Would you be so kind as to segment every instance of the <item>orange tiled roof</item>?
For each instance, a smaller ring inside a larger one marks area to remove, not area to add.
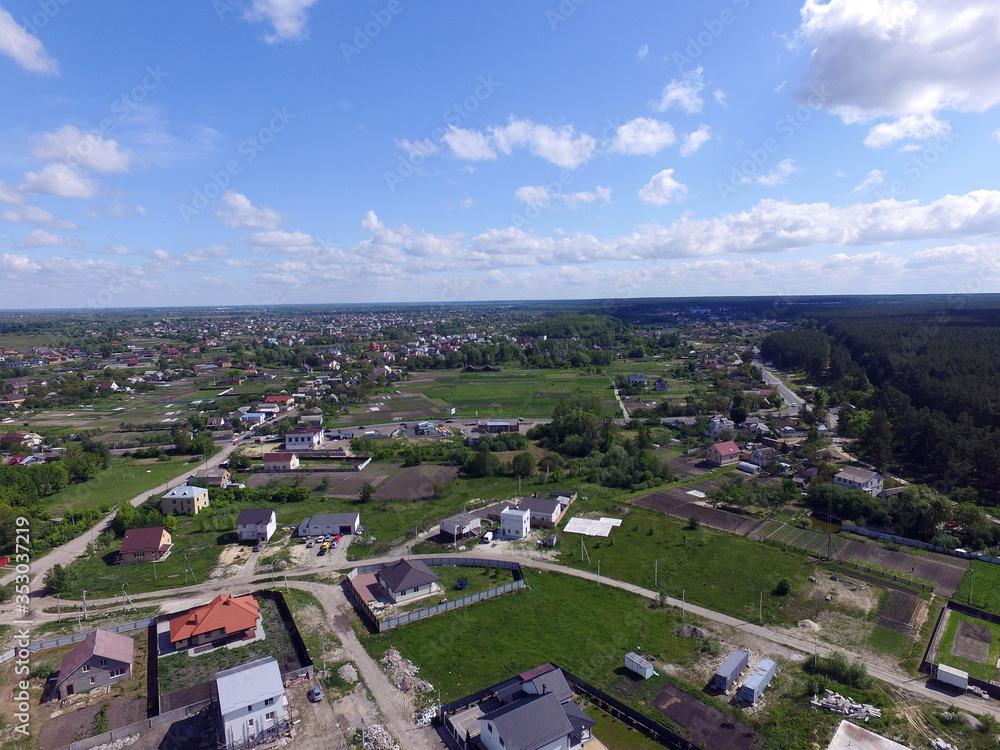
[[[215,598],[208,604],[170,620],[170,642],[174,642],[223,628],[227,634],[246,630],[255,626],[260,616],[259,605],[251,595],[236,597],[224,594]]]

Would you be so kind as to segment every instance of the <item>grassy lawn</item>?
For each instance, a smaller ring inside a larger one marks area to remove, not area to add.
[[[128,500],[167,481],[198,468],[199,459],[192,460],[191,456],[171,457],[169,461],[161,461],[154,459],[135,459],[114,456],[110,467],[85,483],[72,485],[61,491],[42,500],[42,504],[50,512],[57,513],[98,506],[105,503],[113,505]]]
[[[679,599],[684,591],[687,601],[754,622],[758,621],[761,597],[763,591],[763,618],[766,623],[786,624],[793,619],[800,619],[798,611],[789,616],[784,609],[794,609],[796,584],[814,571],[806,556],[704,527],[689,531],[685,521],[643,509],[631,508],[626,513],[606,502],[590,497],[577,501],[566,516],[578,516],[587,511],[598,511],[604,516],[620,518],[624,521],[607,539],[583,537],[590,562],[581,558],[580,536],[559,534],[559,563],[596,572],[599,560],[601,574],[653,589],[655,565],[660,589]],[[793,596],[781,597],[770,594],[781,579],[787,577],[792,584]]]
[[[641,645],[642,651],[668,663],[689,664],[702,644],[696,639],[683,639],[672,632],[680,623],[679,612],[651,609],[649,601],[626,592],[553,573],[531,573],[527,579],[528,589],[416,622],[373,636],[362,636],[364,646],[378,660],[387,648],[394,647],[421,668],[420,675],[441,689],[443,701],[451,700],[549,661],[554,662],[600,687],[607,687],[617,679],[623,655]]]
[[[328,631],[323,620],[324,611],[322,605],[311,593],[297,589],[291,588],[281,592],[290,610],[309,653],[315,664],[320,665],[325,661],[324,652],[336,650],[341,644],[338,638]]]
[[[395,616],[402,612],[419,610],[439,603],[443,599],[454,601],[469,595],[489,590],[508,583],[512,583],[514,579],[512,571],[506,569],[446,566],[432,566],[431,570],[441,577],[440,584],[444,592],[440,595],[427,597],[418,601],[396,607],[386,616]],[[457,589],[457,582],[464,579],[467,583],[466,589]]]
[[[596,722],[591,731],[594,737],[598,739],[610,750],[660,750],[663,746],[659,743],[632,729],[609,715],[596,706],[590,706],[584,711]]]
[[[293,668],[297,668],[298,662],[290,636],[281,619],[276,605],[269,600],[258,598],[265,635],[265,639],[232,649],[222,648],[194,656],[187,651],[165,656],[158,660],[159,681],[161,696],[214,679],[216,672],[243,664],[257,659],[273,656],[278,662],[283,671],[287,671],[286,663],[294,662]]]
[[[952,611],[950,615],[946,630],[941,642],[939,661],[948,665],[967,672],[972,676],[987,681],[995,679],[997,671],[996,666],[997,660],[1000,655],[1000,626],[989,622],[971,617]],[[960,657],[952,653],[952,649],[959,622],[968,622],[974,625],[987,627],[991,632],[991,639],[988,659],[985,664]]]
[[[963,603],[990,612],[1000,614],[1000,566],[989,563],[973,560],[953,598],[954,601]],[[970,603],[970,588],[972,596]]]

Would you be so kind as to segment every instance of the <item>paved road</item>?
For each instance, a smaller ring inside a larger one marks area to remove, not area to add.
[[[760,360],[754,360],[754,366],[758,368],[761,373],[762,377],[767,384],[775,387],[781,396],[786,406],[785,412],[792,414],[796,414],[805,407],[805,402],[786,386],[783,381],[766,368]]]

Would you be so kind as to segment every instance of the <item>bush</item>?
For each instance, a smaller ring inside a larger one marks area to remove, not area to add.
[[[782,578],[776,586],[773,592],[774,596],[787,596],[791,591],[791,582],[786,578]]]
[[[692,514],[689,518],[687,528],[692,531],[696,530],[700,527],[701,523],[700,518],[697,514]]]

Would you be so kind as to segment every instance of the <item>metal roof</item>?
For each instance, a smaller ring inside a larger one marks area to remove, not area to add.
[[[439,581],[440,579],[426,564],[419,560],[406,560],[402,559],[397,562],[386,565],[378,574],[393,593]]]
[[[216,679],[220,709],[223,715],[283,694],[284,688],[281,673],[276,658],[267,657],[216,673]]]
[[[193,485],[183,485],[172,489],[163,496],[165,498],[195,498],[208,491],[207,489],[198,487]]]
[[[121,554],[159,550],[163,539],[163,534],[167,533],[167,544],[171,544],[171,537],[164,527],[154,527],[130,529],[126,530],[120,551]]]
[[[58,684],[61,684],[89,659],[94,656],[128,664],[131,668],[134,655],[134,640],[130,637],[103,630],[95,630],[65,656],[60,664]]]
[[[505,750],[535,750],[573,732],[573,728],[559,700],[552,694],[531,697],[497,710],[481,718],[480,721],[492,722],[503,740]]]
[[[275,515],[274,509],[244,509],[239,514],[237,521],[237,525],[253,525],[268,524]]]

